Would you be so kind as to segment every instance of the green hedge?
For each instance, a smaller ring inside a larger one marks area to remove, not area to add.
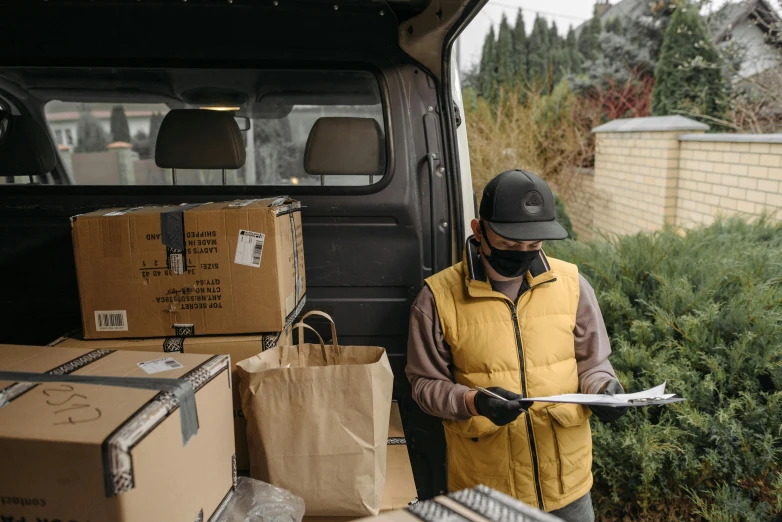
[[[768,521],[782,508],[782,280],[782,227],[762,220],[754,225],[735,219],[680,234],[670,230],[585,243],[569,241],[547,243],[547,253],[575,263],[595,288],[612,342],[612,363],[623,386],[630,391],[644,389],[668,381],[668,390],[688,400],[675,406],[636,408],[610,426],[593,420],[595,486],[593,490],[598,520],[657,520]]]
[[[568,233],[570,239],[577,240],[578,238],[577,234],[573,228],[572,222],[568,214],[564,203],[558,195],[554,192],[555,216],[556,221],[562,225]]]

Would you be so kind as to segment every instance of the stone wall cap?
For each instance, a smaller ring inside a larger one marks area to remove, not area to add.
[[[740,143],[757,143],[778,144],[782,143],[782,134],[732,134],[726,133],[724,134],[683,134],[678,137],[679,141],[719,142]]]
[[[678,115],[667,116],[620,119],[609,122],[592,129],[593,133],[624,132],[654,132],[677,131],[706,131],[710,129],[709,125]]]

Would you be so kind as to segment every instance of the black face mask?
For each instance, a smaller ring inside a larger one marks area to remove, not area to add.
[[[493,270],[503,277],[512,278],[520,277],[528,271],[530,266],[539,255],[539,251],[535,250],[529,251],[522,251],[502,250],[494,247],[489,241],[483,222],[481,220],[481,228],[484,239],[491,249],[492,254],[490,256],[485,254],[481,248],[481,252]]]

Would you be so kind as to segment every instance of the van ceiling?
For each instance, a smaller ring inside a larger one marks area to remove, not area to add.
[[[280,64],[303,60],[343,62],[347,60],[372,61],[372,57],[400,58],[403,50],[439,77],[443,45],[447,33],[457,22],[465,9],[460,0],[318,0],[189,0],[167,1],[141,0],[79,2],[64,0],[13,0],[4,3],[0,19],[0,64],[11,65],[161,66],[166,67],[188,66],[227,67],[249,61],[260,61]]]

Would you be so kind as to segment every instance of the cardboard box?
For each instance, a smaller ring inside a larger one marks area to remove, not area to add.
[[[0,371],[31,372],[34,380],[44,375],[61,381],[35,384],[18,375],[0,378],[0,520],[34,520],[147,522],[153,520],[187,522],[206,520],[226,501],[235,484],[234,440],[231,425],[231,383],[228,357],[191,354],[169,354],[171,361],[152,363],[159,355],[142,352],[0,345]],[[187,403],[182,406],[172,391],[158,391],[162,385],[155,382],[156,390],[130,387],[129,380],[138,385],[142,378],[157,378],[168,385],[189,382],[194,390],[197,413],[197,432],[186,439]],[[64,381],[63,379],[119,377],[123,385],[113,385]]]
[[[72,217],[72,234],[80,297],[84,337],[89,339],[216,335],[283,331],[304,307],[306,293],[300,203],[284,197],[268,199],[172,206],[154,206],[102,210]]]
[[[392,403],[389,427],[386,469],[386,479],[381,506],[381,515],[385,512],[403,509],[416,500],[417,494],[411,464],[408,453],[398,403]],[[303,522],[350,522],[363,517],[335,517],[305,516]]]
[[[417,493],[398,404],[395,401],[392,405],[389,427],[389,441],[387,450],[386,481],[381,507],[381,511],[402,509],[417,498]]]
[[[456,492],[412,505],[405,509],[383,513],[376,517],[365,517],[361,522],[440,522],[444,521],[459,522],[495,522],[514,521],[537,522],[563,522],[560,518],[527,505],[505,494],[481,485],[477,487]]]
[[[229,355],[232,363],[231,370],[232,380],[233,412],[237,467],[241,472],[250,470],[246,433],[246,420],[241,409],[241,399],[239,393],[239,377],[234,363],[255,355],[278,344],[291,344],[291,329],[282,332],[248,336],[180,337],[145,339],[85,340],[76,335],[64,336],[49,345],[54,346],[95,350],[125,350],[151,352],[159,352],[161,356],[165,353],[183,353]]]

